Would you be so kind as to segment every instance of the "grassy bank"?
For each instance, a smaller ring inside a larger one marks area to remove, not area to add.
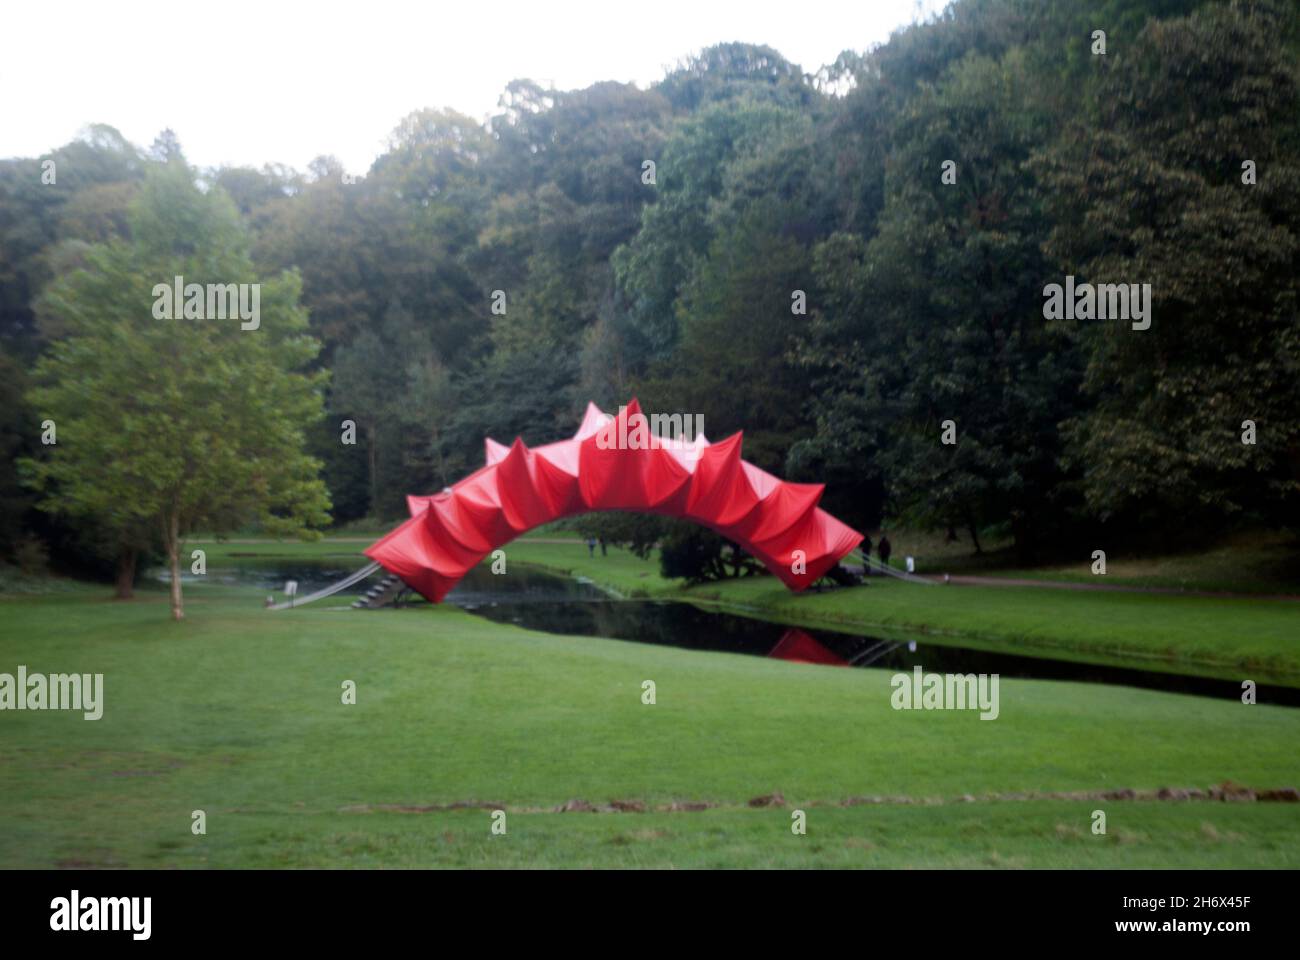
[[[170,623],[160,593],[114,604],[100,587],[1,601],[0,670],[103,672],[106,706],[99,722],[60,712],[6,712],[0,758],[0,866],[652,865],[1097,866],[1300,865],[1300,809],[1291,804],[1017,799],[1017,794],[1194,787],[1230,780],[1259,789],[1300,782],[1300,711],[1097,685],[1005,680],[995,722],[964,711],[893,711],[887,671],[827,668],[594,639],[549,636],[486,622],[447,607],[361,613],[317,607],[276,614],[260,610],[257,591],[201,584],[189,590],[188,619]],[[508,835],[491,836],[488,811],[426,809],[460,802],[500,805],[508,812]],[[554,813],[553,808],[575,799],[601,805],[615,799],[648,812]],[[794,806],[809,812],[809,836],[795,838],[788,827]],[[1089,815],[1097,807],[1108,812],[1108,835],[1092,836]],[[749,800],[779,792],[785,805],[754,810]],[[207,836],[190,834],[191,811],[208,816]],[[357,682],[357,705],[339,702],[343,680]],[[675,802],[714,805],[700,812],[662,810]],[[642,682],[657,684],[657,704],[641,703]],[[892,798],[891,802],[844,807],[854,797]]]
[[[1260,599],[1060,590],[1030,587],[922,586],[876,576],[868,587],[792,594],[769,576],[688,587],[659,576],[657,560],[643,560],[618,547],[591,557],[582,542],[553,542],[524,538],[506,547],[508,562],[525,563],[588,579],[622,596],[672,598],[775,621],[878,636],[923,637],[933,642],[1089,662],[1300,686],[1300,603]],[[229,563],[273,557],[334,559],[359,563],[363,543],[326,540],[311,542],[207,544],[211,562]]]
[[[942,532],[889,531],[896,563],[909,554],[915,556],[918,573],[969,575],[1172,590],[1258,594],[1300,594],[1300,553],[1294,536],[1283,531],[1242,531],[1192,550],[1137,553],[1101,543],[1079,548],[1072,560],[1045,561],[1031,567],[1024,564],[1009,539],[988,538],[982,553],[976,554],[965,531],[956,542],[948,542]],[[1103,549],[1107,552],[1106,574],[1100,577],[1092,572],[1092,550]]]
[[[926,586],[875,577],[868,587],[793,594],[769,576],[683,588],[658,576],[657,564],[613,548],[607,557],[589,557],[582,546],[518,541],[507,549],[511,558],[586,577],[626,595],[672,597],[783,622],[876,635],[923,636],[935,642],[1104,663],[1300,685],[1300,604],[1270,600],[1000,587]]]

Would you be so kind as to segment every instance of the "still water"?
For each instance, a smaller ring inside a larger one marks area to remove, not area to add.
[[[994,652],[917,640],[884,639],[776,624],[731,614],[707,611],[682,602],[612,599],[591,584],[516,565],[507,576],[496,576],[482,565],[471,572],[445,601],[486,619],[555,634],[590,636],[842,667],[870,666],[910,673],[918,665],[928,672],[999,674],[1004,677],[1066,680],[1138,687],[1239,700],[1240,682],[1117,666],[1095,665],[1068,660]],[[285,580],[297,579],[301,596],[340,580],[357,568],[348,561],[315,563],[246,558],[233,567],[210,571],[209,580],[258,585],[280,601]],[[1300,706],[1300,688],[1259,685],[1257,702]],[[372,579],[319,603],[331,606],[347,606],[377,579]],[[413,616],[425,604],[421,601],[410,606]]]

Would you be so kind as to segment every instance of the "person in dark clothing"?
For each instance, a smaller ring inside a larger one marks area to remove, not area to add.
[[[879,556],[881,561],[884,566],[889,566],[889,562],[892,551],[892,546],[886,535],[882,533],[877,547]]]
[[[607,556],[607,547],[606,543],[601,536],[598,540],[602,556]]]

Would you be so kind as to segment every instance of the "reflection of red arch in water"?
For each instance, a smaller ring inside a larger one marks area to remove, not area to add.
[[[817,507],[824,485],[787,483],[741,459],[742,433],[712,445],[702,435],[691,441],[652,437],[642,449],[608,449],[607,437],[638,437],[636,420],[630,430],[626,421],[641,413],[635,399],[613,419],[591,403],[574,438],[530,449],[518,437],[510,447],[486,440],[487,465],[438,495],[407,498],[411,517],[364,552],[428,599],[437,603],[490,552],[541,524],[563,517],[604,510],[647,512],[692,520],[741,545],[794,591],[814,582],[861,542],[863,536]]]
[[[792,627],[787,629],[778,643],[769,653],[769,657],[790,661],[824,665],[849,666],[849,662],[833,652],[800,628]]]

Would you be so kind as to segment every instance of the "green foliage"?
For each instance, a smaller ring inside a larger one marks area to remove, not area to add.
[[[574,520],[573,527],[584,539],[604,540],[607,546],[620,546],[626,548],[639,558],[646,559],[652,555],[670,528],[670,522],[665,518],[651,514],[613,511],[584,514]]]
[[[1149,24],[1102,78],[1088,114],[1069,126],[1043,157],[1054,222],[1048,248],[1068,269],[1093,282],[1151,283],[1153,295],[1152,327],[1139,333],[1116,321],[1081,324],[1075,335],[1089,353],[1086,387],[1093,402],[1070,423],[1068,460],[1082,471],[1089,508],[1102,517],[1116,515],[1147,524],[1210,523],[1249,509],[1277,521],[1294,522],[1300,508],[1300,320],[1300,199],[1295,118],[1300,112],[1296,70],[1276,43],[1283,9],[1235,3],[1209,6],[1187,18]],[[1242,443],[1243,420],[1258,424],[1257,445]],[[1256,164],[1258,184],[1243,184],[1244,160]]]
[[[1300,23],[1284,2],[1199,4],[1196,0],[961,0],[864,53],[851,35],[835,63],[807,72],[767,46],[725,43],[686,58],[649,90],[610,81],[567,92],[517,79],[486,125],[449,110],[418,110],[399,121],[384,152],[364,174],[321,156],[307,170],[224,168],[200,175],[213,200],[145,173],[184,164],[174,133],[139,151],[109,127],[93,127],[57,152],[59,187],[41,185],[39,159],[0,161],[0,339],[19,366],[74,334],[64,309],[46,309],[38,330],[33,306],[53,278],[116,270],[95,292],[109,307],[126,294],[106,289],[136,268],[104,251],[129,249],[158,267],[198,273],[238,261],[240,276],[298,274],[308,327],[321,349],[295,370],[333,373],[328,422],[298,422],[308,456],[320,461],[340,521],[403,516],[405,493],[437,490],[482,464],[482,436],[540,444],[568,435],[589,398],[610,409],[638,394],[647,410],[700,414],[712,439],[744,429],[746,457],[792,479],[827,482],[825,505],[865,529],[897,517],[918,526],[1010,531],[1022,555],[1041,554],[1079,537],[1130,531],[1165,539],[1188,527],[1300,523],[1300,336],[1297,330],[1297,71]],[[1080,281],[1151,282],[1156,298],[1153,328],[1043,319],[1042,289],[1072,272]],[[37,526],[0,478],[0,528],[19,535]],[[33,437],[30,418],[4,425],[3,442],[21,456]],[[341,420],[359,424],[357,446],[339,444]],[[1256,161],[1258,184],[1241,184],[1241,160]],[[1244,419],[1256,421],[1258,444],[1239,443]],[[1093,56],[1091,32],[1106,29],[1107,55]],[[943,420],[955,422],[957,444],[940,444]],[[956,162],[956,183],[940,182],[944,160]],[[792,311],[794,291],[806,295],[807,314]],[[102,502],[112,529],[122,508]]]
[[[789,62],[770,46],[741,43],[724,43],[707,48],[696,55],[685,58],[658,85],[658,89],[679,111],[694,112],[712,103],[740,98],[762,99],[787,107],[808,107],[815,98],[812,84],[797,65]]]
[[[799,355],[818,377],[818,434],[796,456],[840,463],[863,456],[869,476],[882,478],[891,494],[893,511],[923,525],[979,527],[1008,518],[1017,529],[1017,542],[1029,549],[1059,490],[1061,442],[1056,424],[1073,409],[1078,372],[1067,339],[1041,321],[1041,287],[1049,268],[1040,250],[1044,227],[1034,181],[1025,168],[1031,149],[1042,140],[1045,120],[1026,99],[1031,85],[1020,58],[1010,55],[1000,64],[974,55],[956,63],[946,72],[944,86],[917,94],[894,134],[899,144],[887,167],[885,202],[877,234],[866,244],[850,234],[833,237],[815,251],[816,271],[825,296]],[[942,443],[945,421],[952,421],[957,443]],[[942,182],[944,162],[955,162],[953,183]]]
[[[0,337],[21,356],[32,356],[38,343],[34,306],[37,295],[54,274],[52,261],[59,243],[75,240],[94,243],[125,234],[124,212],[142,173],[141,154],[112,127],[94,124],[81,132],[72,142],[42,158],[0,161]],[[53,182],[46,182],[44,163],[51,160]]]
[[[38,422],[24,402],[23,395],[26,385],[26,377],[21,367],[7,354],[0,352],[0,552],[0,560],[12,560],[14,550],[24,530],[24,521],[33,501],[31,494],[22,484],[17,467],[18,458],[29,453],[36,438]]]
[[[685,521],[672,521],[661,539],[659,554],[661,575],[667,579],[684,579],[689,585],[755,574],[762,568],[735,544],[710,530]]]
[[[320,416],[323,373],[303,373],[319,351],[299,302],[301,285],[294,273],[259,280],[248,257],[244,232],[233,204],[222,192],[200,193],[183,161],[175,159],[151,171],[131,212],[132,238],[87,248],[84,267],[54,280],[39,305],[47,326],[62,331],[38,364],[29,406],[57,426],[57,440],[44,457],[23,461],[34,485],[42,491],[41,509],[98,524],[124,549],[138,549],[159,541],[167,547],[176,576],[178,539],[194,529],[231,530],[253,523],[274,534],[301,534],[328,521],[329,494],[316,476],[319,464],[303,452],[304,430]],[[259,329],[242,331],[239,319],[203,319],[160,319],[154,309],[154,284],[170,285],[176,275],[200,283],[261,283]],[[175,612],[179,616],[179,585],[176,581]]]
[[[736,159],[758,155],[766,143],[782,137],[786,125],[807,125],[795,111],[775,105],[744,100],[712,106],[683,123],[665,146],[656,173],[655,202],[644,207],[640,228],[633,239],[614,253],[615,283],[627,315],[619,329],[629,344],[632,365],[641,370],[648,361],[671,359],[679,338],[677,297],[696,263],[705,255],[716,233],[709,221],[710,203],[725,190],[727,169]]]

